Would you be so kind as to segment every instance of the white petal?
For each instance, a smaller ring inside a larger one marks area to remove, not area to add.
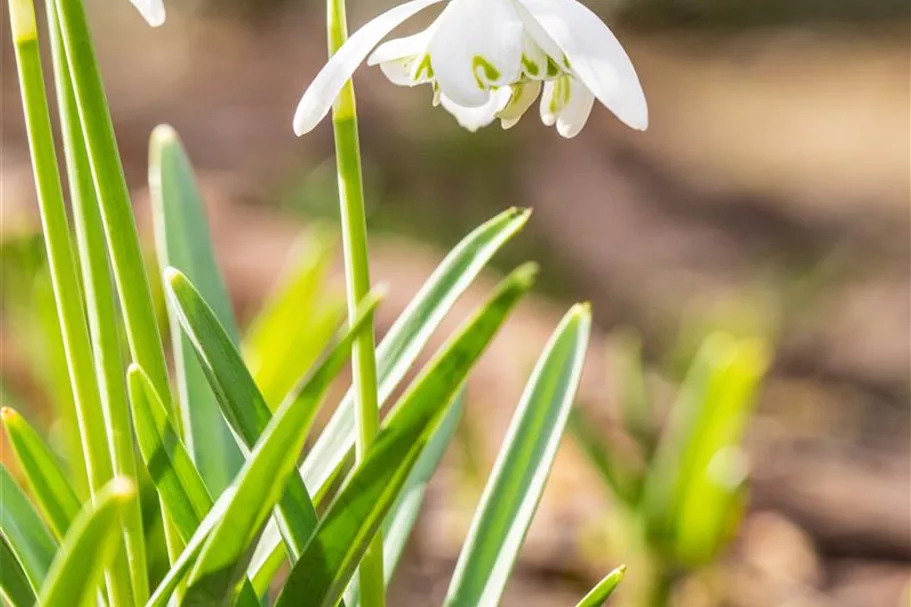
[[[425,52],[433,30],[429,28],[413,35],[387,41],[378,46],[368,58],[367,64],[371,66],[383,63],[388,61],[414,57]]]
[[[627,54],[606,25],[590,10],[574,0],[519,0],[538,22],[549,37],[557,43],[569,61],[571,69],[603,104],[616,114],[618,118],[633,128],[645,130],[648,122],[647,104],[636,72]]]
[[[456,118],[460,126],[472,132],[489,125],[496,119],[497,115],[509,101],[512,94],[508,86],[489,92],[487,102],[481,106],[471,107],[461,106],[453,101],[445,94],[441,94],[440,101],[445,109]]]
[[[414,58],[408,58],[404,59],[397,59],[385,61],[380,63],[380,67],[385,76],[394,84],[400,86],[412,86],[417,83],[412,79],[412,66],[414,62]]]
[[[381,40],[400,24],[421,10],[442,0],[413,0],[397,6],[370,21],[351,36],[348,40],[321,70],[302,97],[294,117],[293,125],[296,135],[302,135],[313,129],[328,113],[338,94],[354,72]]]
[[[568,102],[568,77],[562,76],[554,80],[545,82],[540,104],[542,122],[547,126],[554,126],[560,113]]]
[[[515,81],[520,73],[524,27],[512,0],[452,0],[437,20],[437,29],[428,48],[435,77],[445,95],[460,106],[477,107],[485,104],[489,98],[487,90],[508,85]]]
[[[541,91],[542,87],[542,83],[537,80],[533,80],[526,83],[514,85],[512,88],[512,93],[508,103],[496,116],[501,119],[501,124],[504,129],[509,129],[516,125],[537,98]]]
[[[569,100],[558,116],[556,123],[558,133],[565,138],[572,138],[579,134],[587,122],[592,110],[595,98],[589,89],[576,78],[568,77],[570,92]]]
[[[165,8],[162,0],[131,0],[131,1],[143,17],[151,26],[156,27],[162,25],[165,20]]]

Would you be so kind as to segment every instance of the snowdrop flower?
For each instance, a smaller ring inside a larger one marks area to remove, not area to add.
[[[165,20],[165,10],[163,0],[130,0],[143,17],[151,26],[156,27],[162,25]]]
[[[434,105],[441,104],[464,127],[473,131],[499,119],[505,129],[515,125],[540,96],[541,120],[569,139],[579,133],[587,121],[596,99],[630,127],[643,130],[647,127],[647,106],[639,80],[627,54],[606,25],[590,10],[575,0],[451,0],[430,27],[415,35],[380,43],[391,31],[418,12],[443,0],[411,0],[378,16],[355,33],[324,66],[302,98],[294,118],[294,130],[299,136],[310,131],[326,116],[343,85],[366,59],[369,65],[378,65],[393,84],[405,86],[431,85]]]

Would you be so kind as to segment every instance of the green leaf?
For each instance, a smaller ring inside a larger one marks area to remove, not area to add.
[[[602,607],[613,592],[622,580],[627,566],[623,565],[612,571],[595,586],[575,607]]]
[[[128,384],[133,413],[134,425],[140,452],[159,495],[166,513],[185,542],[190,538],[201,521],[211,508],[213,503],[202,478],[171,422],[165,407],[144,371],[134,363],[128,370]]]
[[[0,465],[0,533],[20,564],[34,591],[38,592],[45,580],[57,549],[57,544],[33,508],[30,502],[4,465]]]
[[[18,413],[9,408],[2,408],[0,412],[0,416],[9,441],[36,504],[54,536],[58,541],[63,538],[80,508],[80,502],[66,475],[56,458],[37,433]]]
[[[448,254],[390,329],[377,349],[377,370],[380,407],[386,402],[415,361],[433,333],[459,297],[470,285],[493,256],[527,221],[531,211],[512,208],[500,214],[479,227],[466,237]],[[353,392],[349,391],[305,459],[300,471],[306,483],[317,499],[338,479],[345,461],[353,450],[355,431]],[[262,541],[251,577],[258,589],[272,579],[282,561],[275,554],[280,549],[278,538],[267,529]]]
[[[177,134],[170,126],[162,125],[155,129],[151,137],[149,179],[159,267],[175,267],[187,276],[197,287],[214,312],[235,345],[239,344],[239,334],[231,307],[231,302],[215,259],[203,202],[195,180],[193,169]],[[229,484],[243,463],[243,458],[231,433],[219,410],[217,402],[187,339],[181,332],[173,310],[169,307],[172,334],[171,338],[184,441],[209,491],[217,496]]]
[[[377,349],[377,368],[380,407],[384,404],[405,376],[434,332],[457,300],[467,289],[494,255],[504,245],[524,226],[531,212],[524,209],[511,208],[478,227],[461,241],[443,260],[386,334]],[[353,392],[349,391],[306,458],[302,470],[307,486],[317,493],[332,476],[354,444],[355,429]]]
[[[186,547],[155,592],[146,607],[164,607],[183,578],[193,569],[192,576],[197,584],[189,589],[188,600],[205,595],[218,587],[231,589],[230,580],[237,571],[243,571],[238,562],[244,552],[248,552],[259,528],[280,494],[282,483],[280,476],[294,478],[293,469],[300,450],[288,446],[289,442],[303,441],[317,403],[349,353],[351,341],[377,303],[375,296],[363,304],[357,321],[327,356],[325,360],[303,385],[295,398],[286,401],[270,424],[234,483],[222,494],[186,543]],[[235,571],[227,573],[229,567]]]
[[[123,477],[115,477],[98,492],[94,499],[80,512],[63,542],[40,592],[39,605],[70,605],[77,607],[90,605],[96,600],[98,587],[102,580],[104,571],[112,562],[117,554],[120,542],[121,519],[124,510],[137,498],[135,484]]]
[[[614,496],[631,506],[636,505],[640,490],[641,480],[634,477],[622,464],[599,433],[598,426],[580,409],[576,408],[571,411],[569,422],[569,428],[578,445],[599,474],[609,489],[613,492]]]
[[[353,339],[366,325],[378,301],[375,295],[360,305],[355,322],[295,397],[283,403],[264,431],[251,456],[232,488],[235,494],[221,520],[212,530],[189,576],[187,601],[208,604],[230,603],[236,582],[245,569],[253,545],[272,508],[283,493],[286,479],[298,477],[296,465],[307,435],[330,383],[336,376],[349,356]]]
[[[36,595],[21,565],[12,550],[7,543],[5,537],[0,536],[0,577],[0,596],[12,607],[32,607],[36,602]]]
[[[338,602],[354,571],[408,478],[415,463],[475,362],[492,339],[513,307],[532,284],[537,269],[532,264],[518,269],[505,279],[495,295],[458,334],[445,345],[401,399],[398,407],[386,420],[364,460],[354,472],[322,519],[312,540],[293,568],[276,603],[276,607],[330,607]]]
[[[225,417],[248,448],[252,449],[271,419],[271,413],[235,346],[213,312],[187,278],[172,268],[165,270],[167,292],[184,332],[189,338]],[[277,512],[280,528],[290,555],[294,558],[301,553],[317,523],[317,516],[308,492],[299,475],[292,475],[286,487]]]
[[[389,585],[418,517],[430,479],[451,442],[462,415],[464,407],[464,392],[462,390],[448,409],[414,466],[398,498],[387,515],[382,525],[384,574],[385,585]],[[353,607],[358,606],[360,590],[358,577],[354,577],[345,595],[347,604]]]
[[[730,515],[721,506],[734,504],[745,471],[739,456],[739,445],[745,425],[751,414],[754,394],[767,364],[764,346],[755,340],[739,341],[726,334],[716,333],[707,338],[698,352],[671,412],[670,418],[660,441],[645,487],[644,501],[650,535],[664,547],[674,549],[676,557],[695,564],[702,562],[716,549],[722,530],[718,527],[730,524]],[[713,501],[700,505],[702,490],[714,494]],[[684,524],[694,524],[694,529],[683,529]],[[723,499],[724,493],[731,499]]]
[[[445,601],[446,606],[494,605],[498,603],[534,515],[559,446],[580,379],[591,326],[590,308],[586,305],[577,305],[566,314],[547,345],[531,376],[491,474],[458,561]]]
[[[317,230],[307,230],[305,241],[295,248],[303,251],[293,253],[294,265],[269,296],[247,331],[243,350],[251,372],[268,405],[273,411],[318,359],[330,340],[343,315],[343,300],[330,290],[327,281],[334,255],[334,239]]]

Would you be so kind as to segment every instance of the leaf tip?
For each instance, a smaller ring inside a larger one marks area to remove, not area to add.
[[[186,277],[178,270],[172,266],[168,266],[163,272],[164,279],[167,283],[173,287],[183,282],[187,282]]]
[[[123,476],[116,476],[110,482],[110,491],[112,496],[119,501],[127,501],[133,498],[136,494],[136,485],[129,477]]]
[[[19,417],[17,412],[10,407],[4,406],[0,408],[0,421],[5,424],[13,422]]]

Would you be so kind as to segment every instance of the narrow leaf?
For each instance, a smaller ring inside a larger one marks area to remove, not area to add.
[[[271,413],[235,346],[215,315],[186,277],[170,267],[165,271],[167,291],[184,332],[189,338],[225,417],[249,450],[253,448],[271,419]],[[316,525],[317,516],[308,492],[299,475],[291,475],[278,509],[278,523],[290,555],[294,558],[301,553]]]
[[[77,607],[90,605],[97,599],[97,591],[105,570],[115,558],[119,545],[122,513],[137,496],[134,484],[124,477],[115,477],[99,491],[92,503],[87,504],[74,521],[54,561],[40,594],[39,605],[70,605]]]
[[[384,582],[388,587],[416,522],[424,499],[430,478],[436,470],[454,435],[464,408],[464,390],[456,397],[417,460],[398,498],[387,515],[382,526],[384,574]],[[353,607],[358,605],[360,592],[359,581],[355,576],[346,594],[346,603]]]
[[[568,312],[554,333],[535,367],[497,459],[456,566],[445,603],[449,607],[462,606],[493,605],[498,603],[534,515],[559,446],[580,379],[590,331],[591,319],[589,306],[577,305]]]
[[[195,180],[193,169],[176,132],[166,124],[155,129],[151,137],[149,179],[159,267],[173,267],[184,273],[198,288],[235,344],[239,344],[239,334],[231,307],[231,302],[215,259],[202,199]],[[169,306],[172,346],[184,441],[209,490],[217,496],[229,484],[243,463],[243,458],[230,431],[219,410],[217,402],[187,339],[181,332],[173,309]]]
[[[34,591],[37,592],[43,584],[57,550],[57,545],[42,521],[21,489],[4,466],[0,464],[0,533],[20,564]]]
[[[322,519],[312,540],[293,568],[276,603],[276,607],[331,607],[339,601],[355,569],[405,483],[415,463],[475,362],[492,339],[513,307],[532,284],[536,271],[535,266],[527,265],[518,269],[505,280],[495,295],[457,335],[447,343],[401,399],[400,405],[387,419],[363,462],[354,472]]]
[[[32,607],[36,602],[36,595],[21,565],[4,537],[0,536],[0,596],[12,607]]]
[[[622,580],[627,566],[623,565],[612,571],[595,586],[575,607],[602,607],[613,592]]]
[[[347,332],[297,395],[283,404],[262,434],[248,462],[242,470],[233,486],[234,496],[221,519],[209,536],[189,576],[187,600],[211,604],[230,603],[236,582],[248,564],[243,555],[252,555],[252,547],[272,508],[282,494],[286,480],[290,477],[299,479],[296,466],[307,435],[330,383],[336,376],[349,356],[353,339],[364,328],[379,300],[375,296],[371,296],[360,305],[351,330]]]
[[[1,408],[0,415],[7,437],[38,508],[53,534],[58,541],[63,538],[72,521],[80,509],[79,500],[59,462],[35,430],[16,412],[9,408]]]
[[[378,403],[383,406],[398,386],[446,315],[491,259],[527,222],[531,211],[512,208],[498,215],[476,229],[462,240],[442,261],[389,330],[377,349]],[[353,392],[349,391],[305,459],[301,470],[305,483],[315,496],[320,496],[337,478],[348,456],[352,452],[355,438],[354,400]],[[261,552],[270,556],[261,560],[263,567],[256,569],[254,580],[271,579],[277,570],[275,564],[281,561],[272,556],[280,548],[276,537],[263,537]]]

